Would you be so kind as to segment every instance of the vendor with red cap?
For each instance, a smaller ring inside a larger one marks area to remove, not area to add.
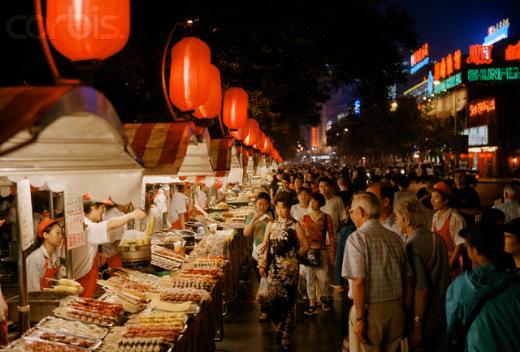
[[[446,245],[448,252],[451,275],[451,282],[462,272],[461,257],[465,240],[459,234],[460,230],[467,226],[462,216],[454,209],[449,206],[449,202],[453,195],[452,190],[444,181],[434,184],[431,196],[431,202],[432,206],[435,211],[432,222],[432,232],[439,234],[443,239]]]
[[[50,288],[52,283],[50,279],[59,279],[60,258],[58,254],[58,248],[63,244],[63,232],[61,227],[57,221],[50,218],[45,218],[38,224],[37,231],[37,238],[38,248],[29,255],[26,260],[27,268],[27,288],[28,292],[37,291],[41,291],[45,288]]]
[[[110,204],[113,202],[94,200],[91,195],[85,194],[83,198],[84,217],[86,245],[76,248],[72,250],[73,268],[74,278],[83,286],[84,290],[81,294],[82,297],[93,297],[96,290],[99,271],[98,252],[98,245],[111,242],[109,232],[122,226],[132,220],[141,220],[145,218],[145,214],[142,210],[138,209],[119,217],[112,218],[106,221],[101,221],[105,210],[105,204]]]

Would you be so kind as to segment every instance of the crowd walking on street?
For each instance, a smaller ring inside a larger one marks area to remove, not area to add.
[[[467,183],[467,174],[462,170],[456,170],[452,181],[427,175],[422,181],[424,187],[411,192],[409,176],[395,174],[360,176],[361,170],[313,165],[298,165],[274,170],[267,190],[257,195],[255,212],[247,216],[244,234],[253,237],[253,261],[259,284],[258,300],[261,305],[260,323],[273,322],[276,331],[275,339],[283,350],[290,350],[295,323],[304,324],[318,315],[329,314],[334,296],[341,301],[342,336],[341,351],[520,351],[520,345],[520,184],[515,180],[505,185],[502,197],[489,209],[483,209],[477,191]],[[305,302],[302,321],[295,322],[295,302],[299,299]]]

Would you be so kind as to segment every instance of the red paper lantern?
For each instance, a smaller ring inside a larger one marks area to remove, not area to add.
[[[205,118],[215,118],[219,113],[221,109],[222,103],[221,80],[220,73],[218,69],[213,65],[210,66],[209,87],[209,96],[207,101],[196,109],[193,116],[200,119]]]
[[[269,137],[266,137],[264,141],[264,143],[261,150],[262,153],[268,155],[270,151],[270,149],[272,145]]]
[[[127,43],[130,32],[130,0],[109,1],[105,0],[46,0],[46,24],[47,36],[54,47],[58,52],[72,61],[97,60],[103,60],[119,52]]]
[[[232,136],[238,141],[242,141],[248,136],[249,132],[249,120],[248,118],[246,125],[243,127],[235,131],[230,131],[231,136]]]
[[[187,111],[194,110],[208,101],[210,89],[210,77],[211,67],[210,56],[211,58],[210,48],[200,39],[193,37],[186,37],[174,45],[171,52],[171,58],[169,90],[169,95],[173,104],[182,111]]]
[[[248,96],[244,89],[233,87],[226,90],[224,95],[223,112],[223,121],[226,126],[231,130],[235,130],[239,129],[243,127],[247,124],[248,104]]]
[[[261,129],[258,135],[257,141],[255,142],[255,146],[254,146],[258,151],[262,152],[264,145],[266,137],[262,130]]]
[[[260,130],[258,123],[255,119],[249,119],[249,132],[247,136],[242,142],[244,145],[248,146],[252,146],[255,144],[259,134]]]

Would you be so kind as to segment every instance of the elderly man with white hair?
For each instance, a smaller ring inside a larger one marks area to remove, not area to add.
[[[510,183],[504,187],[503,192],[503,202],[500,201],[496,202],[494,208],[501,210],[506,216],[506,223],[510,223],[514,219],[520,217],[520,201],[519,203],[520,195],[520,188],[518,184]]]
[[[354,195],[349,214],[357,229],[348,238],[343,260],[342,276],[349,279],[350,292],[349,297],[353,300],[354,304],[350,312],[349,325],[349,333],[350,351],[395,351],[399,348],[404,326],[404,317],[403,300],[408,308],[411,304],[411,291],[413,274],[407,259],[403,242],[397,234],[383,227],[379,221],[381,209],[379,200],[373,193],[361,192]]]
[[[406,236],[406,250],[414,275],[413,298],[414,305],[411,310],[409,318],[413,323],[410,336],[410,340],[413,350],[418,349],[422,351],[441,351],[446,349],[445,343],[446,339],[446,319],[444,309],[446,293],[449,282],[449,261],[447,249],[441,236],[430,231],[427,225],[425,214],[427,210],[418,199],[407,197],[403,197],[397,200],[395,210],[397,223],[400,228],[400,232]]]

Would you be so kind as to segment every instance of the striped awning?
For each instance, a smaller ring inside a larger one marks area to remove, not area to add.
[[[61,99],[64,94],[73,88],[73,86],[53,86],[51,87],[8,87],[0,89],[0,127],[0,145],[8,140],[20,131],[33,126],[40,122],[46,110],[56,102]]]
[[[215,176],[220,177],[227,176],[231,165],[232,149],[234,141],[233,137],[223,137],[225,138],[211,140],[211,145],[210,150],[211,160],[212,166],[215,172]]]
[[[137,156],[142,162],[145,168],[145,174],[150,175],[166,175],[173,176],[177,175],[185,157],[190,138],[193,133],[192,124],[189,122],[175,122],[171,123],[159,123],[125,124],[124,126],[125,132],[129,140],[129,144]]]

